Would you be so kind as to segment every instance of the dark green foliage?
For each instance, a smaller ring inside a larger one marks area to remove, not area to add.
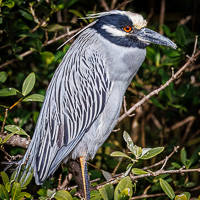
[[[151,99],[135,112],[135,117],[127,118],[120,123],[120,131],[112,134],[99,150],[92,163],[89,169],[91,180],[98,179],[91,185],[96,187],[101,183],[108,180],[111,176],[122,173],[126,173],[113,184],[109,183],[98,190],[91,191],[91,199],[111,200],[128,199],[132,196],[147,194],[155,194],[164,192],[165,196],[155,197],[159,199],[189,200],[190,196],[197,198],[200,193],[195,188],[199,186],[199,173],[195,172],[187,174],[155,174],[161,169],[162,165],[150,169],[144,168],[162,160],[173,151],[174,146],[181,145],[180,152],[174,154],[167,163],[163,170],[174,170],[199,168],[200,138],[199,134],[200,76],[199,59],[184,72],[181,78],[176,80],[165,89]],[[42,0],[38,1],[32,0],[28,1],[20,0],[0,0],[0,121],[3,126],[3,130],[0,134],[0,153],[1,161],[9,160],[14,161],[25,152],[24,148],[8,145],[9,139],[17,135],[27,140],[32,137],[34,129],[44,97],[46,89],[58,65],[69,48],[71,43],[66,44],[63,48],[55,50],[66,40],[67,36],[59,40],[55,39],[61,35],[66,34],[67,30],[71,31],[86,25],[92,21],[78,19],[87,14],[104,10],[99,1],[67,0]],[[152,45],[147,48],[147,54],[145,62],[132,82],[126,94],[126,99],[128,108],[139,101],[142,97],[166,82],[187,60],[186,55],[192,56],[195,38],[198,33],[200,16],[194,9],[199,7],[198,1],[177,0],[179,1],[166,1],[165,24],[161,26],[164,34],[175,42],[178,46],[177,50]],[[49,179],[41,186],[36,186],[30,177],[25,187],[21,187],[14,179],[11,171],[1,172],[0,187],[0,199],[65,199],[80,199],[76,196],[77,188],[67,191],[63,188],[58,191],[58,178],[61,173],[63,182],[68,173],[67,166],[61,166],[53,177]],[[158,31],[159,25],[160,1],[156,1],[153,5],[151,0],[135,0],[126,6],[126,10],[134,10],[141,13],[147,18],[151,7],[155,11],[149,23],[149,28]],[[191,15],[192,19],[186,24],[179,23],[187,15]],[[123,7],[122,0],[118,0],[116,6]],[[72,179],[67,188],[77,184]],[[0,164],[0,171],[4,170],[5,165]],[[106,0],[109,7],[114,1]],[[137,180],[140,175],[146,177]],[[124,129],[128,132],[123,136]],[[151,172],[153,176],[146,176]],[[196,47],[199,48],[199,39]]]

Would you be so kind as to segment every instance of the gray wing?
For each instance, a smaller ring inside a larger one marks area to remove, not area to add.
[[[33,168],[37,184],[41,184],[45,179],[53,173],[62,161],[74,148],[97,118],[104,108],[111,89],[111,83],[105,69],[105,60],[97,51],[93,51],[88,48],[88,50],[81,53],[81,55],[77,53],[72,53],[65,56],[59,67],[56,71],[47,91],[45,99],[37,124],[33,139],[25,156],[23,163],[28,157],[27,167],[29,164]]]

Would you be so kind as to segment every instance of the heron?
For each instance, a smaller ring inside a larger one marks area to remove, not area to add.
[[[79,159],[82,173],[84,190],[84,199],[90,200],[89,182],[87,168],[87,160],[93,159],[99,147],[103,144],[110,134],[117,122],[125,92],[144,60],[146,55],[146,47],[152,43],[166,46],[176,49],[176,44],[166,37],[154,31],[147,28],[147,21],[139,14],[128,11],[113,10],[90,15],[85,18],[94,18],[95,20],[77,33],[72,38],[76,38],[65,55],[55,72],[46,92],[45,99],[39,115],[33,137],[27,150],[17,169],[17,174],[22,183],[25,182],[31,172],[33,172],[36,184],[41,185],[49,176],[53,175],[56,170],[62,162],[66,163],[70,159],[74,160]]]

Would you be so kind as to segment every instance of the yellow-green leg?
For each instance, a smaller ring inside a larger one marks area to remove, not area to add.
[[[90,200],[90,185],[88,175],[87,167],[87,163],[85,159],[85,157],[80,157],[80,161],[82,176],[84,191],[85,200]]]

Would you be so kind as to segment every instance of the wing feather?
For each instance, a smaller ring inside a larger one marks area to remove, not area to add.
[[[77,40],[71,48],[56,71],[48,88],[45,99],[37,124],[34,135],[29,148],[21,164],[28,163],[34,170],[34,174],[36,178],[36,183],[41,184],[47,177],[53,173],[63,159],[65,159],[81,139],[88,130],[92,124],[97,118],[104,108],[111,89],[111,82],[105,68],[106,65],[104,57],[95,50],[91,48],[93,41],[89,43],[86,41],[91,41],[91,35],[85,31]]]

